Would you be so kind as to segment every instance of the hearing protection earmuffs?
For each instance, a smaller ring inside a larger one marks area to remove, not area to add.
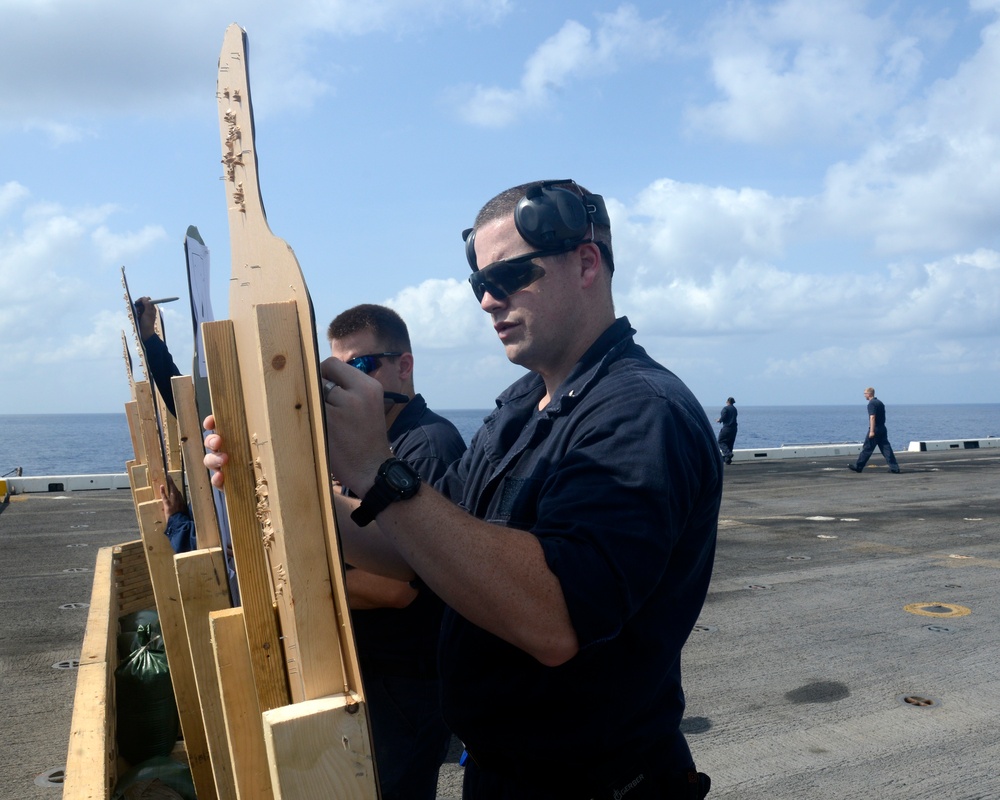
[[[539,250],[559,250],[565,252],[570,246],[583,242],[588,236],[592,237],[593,225],[610,226],[610,220],[603,198],[595,194],[585,194],[573,179],[545,181],[529,189],[515,207],[514,218],[517,231],[530,245]],[[468,262],[473,270],[478,270],[474,244],[475,230],[470,228],[463,232]]]

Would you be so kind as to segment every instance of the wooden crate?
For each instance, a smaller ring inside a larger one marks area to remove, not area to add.
[[[155,606],[142,541],[138,540],[100,549],[98,554],[86,630],[82,648],[75,695],[63,793],[64,800],[108,800],[125,762],[118,763],[115,723],[114,674],[119,662],[117,651],[118,620],[122,615]]]

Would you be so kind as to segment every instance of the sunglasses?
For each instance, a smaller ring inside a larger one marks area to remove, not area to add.
[[[369,374],[380,368],[381,364],[380,359],[385,358],[402,356],[402,352],[383,352],[383,353],[360,355],[350,359],[345,363],[361,371],[366,374]]]
[[[534,283],[546,274],[544,269],[530,260],[535,258],[563,254],[574,250],[580,245],[593,240],[565,245],[556,249],[533,251],[514,258],[494,262],[472,273],[468,279],[477,300],[481,302],[487,291],[497,300],[502,300]]]

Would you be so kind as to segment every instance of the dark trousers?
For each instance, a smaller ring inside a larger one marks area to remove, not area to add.
[[[596,787],[572,785],[572,778],[564,774],[565,782],[557,782],[557,776],[549,773],[537,776],[535,780],[524,778],[516,781],[507,775],[483,769],[471,758],[466,762],[463,784],[463,800],[620,800],[699,800],[707,795],[711,784],[708,776],[696,772],[683,738],[679,738],[679,743],[687,757],[689,766],[680,770],[670,765],[675,762],[667,751],[658,748],[646,756],[609,768],[608,774],[615,774],[615,779]]]
[[[724,426],[720,431],[718,437],[718,443],[723,457],[727,463],[731,462],[736,437],[737,433],[736,429],[730,429]]]
[[[889,442],[886,427],[881,426],[876,428],[875,437],[870,437],[866,435],[861,452],[858,457],[856,465],[859,471],[863,468],[873,453],[877,445],[891,472],[899,472],[899,466]]]
[[[463,800],[613,800],[626,797],[630,800],[700,800],[708,794],[710,781],[705,774],[692,772],[669,780],[643,780],[639,777],[617,789],[608,788],[595,794],[562,793],[542,790],[505,781],[502,777],[482,772],[471,761],[466,765],[463,787]]]
[[[434,800],[437,794],[438,771],[447,754],[451,734],[443,721],[440,710],[439,682],[435,680],[378,675],[370,671],[364,673],[364,683],[382,800]]]

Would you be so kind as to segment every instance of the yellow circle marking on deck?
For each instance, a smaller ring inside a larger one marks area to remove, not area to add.
[[[953,604],[933,602],[923,602],[919,603],[914,603],[904,606],[904,610],[910,613],[925,616],[940,618],[950,618],[966,616],[971,613],[971,609],[963,606]]]

